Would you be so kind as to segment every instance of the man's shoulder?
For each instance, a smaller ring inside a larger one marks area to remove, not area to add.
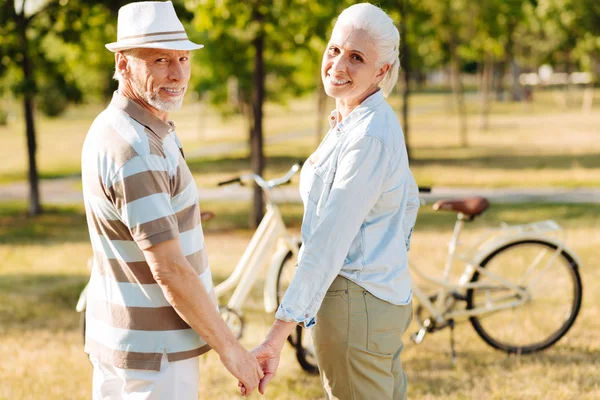
[[[95,143],[95,150],[102,151],[134,153],[138,155],[146,155],[150,153],[150,139],[146,127],[134,119],[124,111],[110,105],[98,115],[94,121],[88,133],[88,137],[91,137]]]
[[[109,106],[95,118],[85,140],[82,151],[82,168],[94,165],[98,173],[103,176],[112,176],[117,170],[136,157],[149,155],[155,146],[150,144],[150,140],[146,132],[147,128],[135,120],[123,111],[113,107]]]

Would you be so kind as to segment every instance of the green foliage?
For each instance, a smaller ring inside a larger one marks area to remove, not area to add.
[[[6,75],[9,71],[13,71],[14,80],[9,84],[9,88],[15,95],[32,94],[40,93],[40,86],[45,90],[42,109],[48,110],[51,114],[57,115],[64,110],[66,101],[77,102],[81,100],[81,92],[76,82],[68,73],[68,68],[63,59],[51,56],[53,48],[44,47],[44,41],[52,32],[56,20],[62,8],[59,2],[53,1],[42,2],[40,8],[30,15],[26,14],[27,7],[23,10],[15,8],[15,3],[8,1],[3,4],[0,13],[0,35],[4,52],[0,69],[0,75]],[[26,76],[23,63],[28,59],[31,66],[30,76]],[[57,99],[57,104],[51,105],[52,99]]]
[[[194,69],[192,85],[197,92],[207,96],[212,103],[224,105],[223,111],[238,112],[241,104],[249,104],[252,85],[253,57],[252,42],[259,32],[265,33],[265,69],[267,73],[267,100],[277,101],[313,91],[318,83],[321,56],[335,17],[346,7],[357,2],[350,0],[260,0],[247,1],[225,0],[176,0],[175,6],[187,29],[191,39],[206,44],[206,48],[194,53]],[[545,61],[558,65],[570,62],[590,71],[600,56],[600,2],[593,0],[484,0],[477,2],[462,0],[381,0],[377,2],[398,23],[402,23],[401,2],[406,11],[407,35],[403,38],[412,50],[410,60],[412,71],[427,72],[445,66],[450,58],[450,38],[456,41],[458,53],[463,62],[481,63],[486,52],[492,54],[497,61],[506,57],[508,42],[513,39],[519,61],[533,69]],[[19,16],[13,0],[0,4],[0,76],[6,78],[10,70],[14,78],[0,84],[18,95],[28,92],[40,93],[40,101],[44,102],[58,85],[48,89],[48,81],[56,81],[68,103],[87,99],[108,98],[117,85],[111,78],[114,60],[103,44],[115,40],[118,8],[130,1],[122,0],[49,0],[37,2],[40,6],[35,14],[22,17],[28,19],[27,35],[30,42],[28,49],[34,62],[34,79],[25,79],[20,72],[24,49],[19,38]],[[264,18],[262,25],[253,20],[253,6],[258,3]]]
[[[68,100],[61,90],[54,85],[52,85],[41,92],[38,98],[37,106],[46,116],[51,117],[57,117],[64,113],[68,106]]]
[[[271,101],[282,101],[288,96],[294,96],[313,91],[320,76],[319,71],[322,53],[334,18],[347,3],[343,1],[316,2],[304,0],[273,0],[243,2],[232,0],[188,0],[185,5],[195,13],[194,26],[198,31],[196,38],[207,46],[195,54],[193,85],[196,91],[202,94],[208,94],[210,101],[215,104],[224,105],[224,111],[234,112],[250,103],[254,62],[253,41],[261,31],[265,36],[265,62],[267,99]],[[263,16],[262,24],[256,21],[253,12],[255,5]],[[238,102],[231,101],[237,97]]]

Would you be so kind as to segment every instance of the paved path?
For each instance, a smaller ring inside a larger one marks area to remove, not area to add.
[[[572,203],[595,203],[600,204],[600,188],[506,188],[494,189],[472,188],[444,188],[440,187],[433,189],[432,193],[422,195],[423,199],[428,203],[447,198],[456,198],[474,196],[485,196],[493,203],[514,203],[537,202]],[[44,203],[65,204],[82,202],[82,194],[80,189],[80,179],[76,177],[41,181],[41,198]],[[221,188],[199,188],[199,194],[201,201],[249,201],[251,197],[250,187],[229,186]],[[28,186],[26,182],[21,182],[8,185],[0,186],[0,201],[26,201],[28,194]],[[300,202],[297,186],[286,186],[274,190],[274,196],[277,202]]]

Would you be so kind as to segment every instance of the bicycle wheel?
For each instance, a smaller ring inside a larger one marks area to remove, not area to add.
[[[295,262],[293,256],[293,254],[290,250],[284,258],[279,268],[276,285],[277,289],[277,304],[279,305],[294,275],[295,271]],[[294,332],[287,338],[290,344],[295,347],[296,343],[296,332]]]
[[[487,312],[481,315],[470,317],[471,324],[480,337],[490,346],[508,353],[526,354],[543,350],[551,346],[564,336],[574,323],[580,309],[582,298],[582,285],[576,261],[565,251],[558,252],[556,245],[542,240],[525,240],[504,245],[490,254],[481,262],[482,272],[476,271],[471,280],[484,285],[484,287],[469,289],[467,293],[467,309],[507,306],[507,308]],[[499,282],[494,276],[511,282],[526,292],[528,296],[523,296]],[[527,300],[518,306],[509,307],[510,302]]]
[[[311,335],[308,335],[299,324],[293,333],[288,337],[288,341],[295,347],[297,360],[303,369],[310,374],[314,374],[318,373],[318,369],[313,345]],[[278,272],[277,283],[277,303],[280,303],[295,273],[296,264],[291,250],[283,260]]]
[[[303,370],[310,374],[314,374],[315,375],[319,373],[314,344],[312,340],[312,335],[299,325],[296,328],[296,339],[297,341],[295,345],[296,351],[296,357]]]

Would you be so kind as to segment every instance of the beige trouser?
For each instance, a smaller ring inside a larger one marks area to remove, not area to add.
[[[383,400],[387,399],[402,400],[407,398],[407,387],[406,376],[401,365],[400,356],[403,346],[402,337],[412,318],[412,305],[394,305],[377,298],[359,286],[343,277],[337,276],[326,295],[317,316],[317,323],[312,332],[322,383],[329,399],[351,400],[366,399]]]
[[[93,371],[92,400],[197,400],[199,388],[199,361],[198,357],[172,362],[168,361],[166,354],[163,354],[159,371],[131,369],[121,369],[100,361],[95,357],[89,356],[94,367]]]

